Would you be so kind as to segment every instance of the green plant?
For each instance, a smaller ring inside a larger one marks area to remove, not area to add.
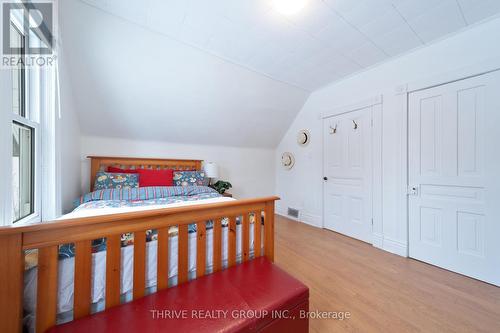
[[[231,183],[230,183],[226,181],[220,181],[220,180],[215,183],[215,184],[209,186],[211,187],[221,194],[224,194],[224,192],[232,187]]]

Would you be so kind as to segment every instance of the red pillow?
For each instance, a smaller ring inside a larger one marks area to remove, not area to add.
[[[139,181],[139,187],[158,186],[173,186],[173,169],[156,170],[144,169],[138,169]]]
[[[137,169],[123,169],[110,166],[107,168],[107,172],[114,173],[126,173],[135,174],[139,173],[139,170]]]

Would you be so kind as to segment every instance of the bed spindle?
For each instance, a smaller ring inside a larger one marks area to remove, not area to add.
[[[36,332],[44,332],[49,328],[55,325],[56,321],[57,301],[58,264],[58,245],[53,245],[38,249],[37,295],[36,320]]]
[[[241,222],[242,224],[242,262],[248,261],[250,256],[249,249],[249,243],[250,239],[249,232],[249,213],[247,212],[243,214]]]
[[[158,245],[157,252],[157,286],[158,290],[166,289],[168,287],[169,259],[169,227],[158,229],[158,236],[157,241]]]
[[[213,224],[213,272],[216,272],[221,270],[222,262],[222,228],[221,223],[222,225],[222,219],[214,219]]]
[[[183,224],[178,226],[178,284],[184,283],[188,281],[188,224]]]
[[[133,280],[133,300],[143,297],[145,293],[145,245],[146,237],[144,231],[134,232],[134,241]]]
[[[264,221],[265,235],[264,233],[265,241],[265,245],[264,252],[265,250],[265,255],[270,261],[274,262],[274,215],[275,217],[274,210],[274,202],[266,202],[265,207],[265,214]]]
[[[22,246],[22,233],[9,235],[0,236],[0,327],[0,332],[21,332],[23,308],[23,281],[24,251],[21,250]]]
[[[79,241],[75,243],[75,259],[74,282],[74,318],[77,319],[86,316],[90,314],[91,292],[91,270],[92,264],[91,241],[85,240],[83,241]]]
[[[120,304],[120,292],[121,280],[120,276],[121,270],[121,234],[107,236],[106,240],[107,244],[106,245],[107,249],[106,254],[106,274],[105,303],[106,309],[113,307]]]
[[[228,242],[228,267],[233,267],[236,263],[236,217],[232,216],[233,217],[229,217]]]
[[[197,278],[201,277],[201,276],[205,275],[206,269],[206,222],[197,222],[197,234],[196,265],[196,274]]]
[[[261,240],[261,212],[259,211],[255,211],[254,214],[254,258],[260,257],[261,255],[261,247],[262,249]]]

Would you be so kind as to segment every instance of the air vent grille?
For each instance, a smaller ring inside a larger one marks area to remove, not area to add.
[[[288,216],[295,217],[293,218],[298,218],[299,216],[299,211],[298,209],[290,208],[289,206],[288,211]]]

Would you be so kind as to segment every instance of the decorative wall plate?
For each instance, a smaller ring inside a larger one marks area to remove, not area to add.
[[[309,144],[311,136],[309,131],[307,130],[301,130],[298,132],[297,139],[297,143],[301,146],[305,146]]]
[[[285,169],[289,170],[294,166],[295,160],[295,159],[292,153],[286,152],[285,151],[282,155],[281,160],[282,165]]]

